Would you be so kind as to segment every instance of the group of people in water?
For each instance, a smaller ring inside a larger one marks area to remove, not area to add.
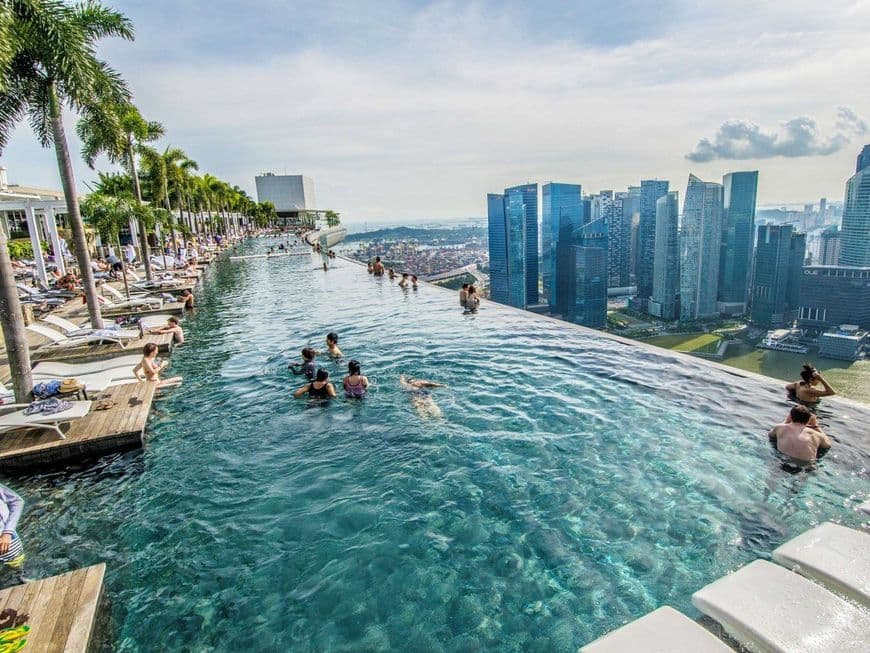
[[[800,380],[785,386],[789,399],[795,402],[783,423],[773,427],[769,433],[769,437],[779,451],[793,460],[802,463],[812,462],[825,453],[832,445],[830,437],[826,435],[822,429],[815,411],[822,397],[833,396],[837,393],[812,364],[806,362],[801,369]]]
[[[386,269],[381,260],[380,256],[376,256],[374,261],[369,261],[367,265],[368,273],[376,277],[382,277],[386,275],[391,281],[399,277],[393,268]],[[410,287],[414,290],[418,290],[418,277],[403,271],[398,286],[402,288]]]

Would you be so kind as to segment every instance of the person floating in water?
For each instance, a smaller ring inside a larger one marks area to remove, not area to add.
[[[305,375],[309,381],[313,380],[316,376],[317,371],[316,358],[317,352],[312,348],[306,347],[301,350],[302,364],[292,364],[287,367],[296,375]]]
[[[343,353],[338,346],[339,337],[337,333],[333,332],[329,332],[326,337],[327,352],[329,356],[335,359],[343,358]]]
[[[816,418],[806,406],[798,405],[792,408],[784,423],[776,426],[769,433],[770,439],[775,442],[778,450],[793,459],[804,462],[814,461],[818,456],[819,449],[829,449],[831,445],[831,440],[821,429]]]
[[[799,401],[808,404],[815,404],[823,397],[836,395],[836,392],[815,368],[812,364],[806,362],[803,366],[800,374],[801,380],[785,386],[787,392]],[[822,391],[816,388],[820,383],[823,387]]]
[[[399,379],[400,387],[404,390],[409,393],[410,400],[412,405],[421,417],[428,418],[438,418],[442,417],[442,411],[433,398],[427,388],[434,388],[447,387],[443,384],[426,380],[410,378],[401,373]]]
[[[294,392],[294,397],[299,398],[307,394],[310,398],[323,399],[333,398],[337,396],[334,385],[328,380],[329,376],[329,372],[324,369],[319,369],[314,380]]]
[[[369,383],[367,377],[361,374],[361,367],[359,362],[355,360],[351,360],[348,364],[348,374],[343,380],[343,384],[345,395],[349,398],[362,398],[366,395]]]
[[[0,532],[0,563],[19,573],[25,560],[25,556],[22,543],[17,533],[17,526],[23,510],[24,501],[17,493],[4,485],[0,485]]]

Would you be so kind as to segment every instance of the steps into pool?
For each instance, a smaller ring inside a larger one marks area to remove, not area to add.
[[[693,606],[718,623],[727,635],[743,648],[754,653],[781,653],[864,652],[870,649],[870,535],[831,523],[825,523],[785,543],[774,552],[774,559],[779,565],[762,560],[757,560],[699,590],[692,597]],[[700,653],[732,650],[701,625],[670,607],[663,607],[614,631],[583,647],[580,653],[607,653],[632,650],[681,652],[696,651]]]

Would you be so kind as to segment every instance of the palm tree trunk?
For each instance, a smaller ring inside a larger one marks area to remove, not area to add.
[[[140,248],[141,251],[147,279],[152,280],[153,276],[145,224],[141,217],[137,217]],[[128,161],[132,179],[135,195],[140,205],[144,203],[142,197],[140,181],[139,181],[135,159],[132,148],[132,144],[128,144]]]
[[[53,141],[67,207],[68,217],[73,236],[76,257],[87,304],[91,326],[96,329],[102,329],[103,325],[89,253],[76,190],[73,170],[62,120],[61,109],[55,89],[52,85],[50,92],[50,109]]]
[[[164,197],[166,207],[170,214],[170,233],[174,256],[177,258],[178,247],[177,242],[175,224],[175,217],[172,211],[171,202],[169,198],[168,186],[165,190]],[[179,216],[181,216],[181,205],[179,201]]]
[[[25,403],[32,388],[32,380],[29,350],[23,318],[7,243],[7,238],[2,226],[0,226],[0,324],[3,334],[16,402]]]

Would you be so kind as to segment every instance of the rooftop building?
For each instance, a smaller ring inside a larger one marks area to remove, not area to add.
[[[298,217],[300,212],[308,210],[316,210],[316,204],[313,178],[301,175],[278,175],[267,171],[255,177],[258,202],[272,202],[280,218],[293,218]]]
[[[870,267],[828,266],[813,265],[803,267],[799,285],[799,308],[797,317],[799,325],[803,328],[825,330],[843,324],[854,324],[863,329],[870,328]]]
[[[690,173],[684,202],[680,242],[681,251],[680,264],[680,320],[696,320],[718,315],[717,299],[723,207],[723,185],[712,182],[705,182]]]
[[[864,358],[866,348],[870,342],[867,331],[862,331],[855,325],[842,325],[835,329],[821,334],[818,339],[819,353],[821,357],[841,360],[854,361]]]

